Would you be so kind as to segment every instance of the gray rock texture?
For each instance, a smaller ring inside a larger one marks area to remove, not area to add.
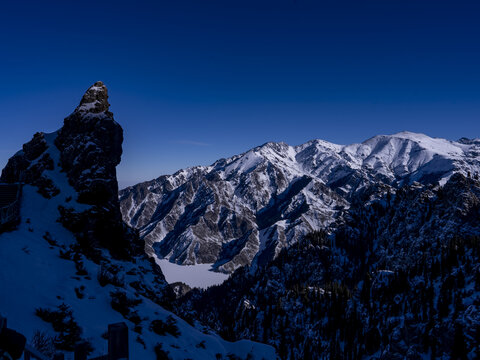
[[[121,209],[125,221],[139,231],[146,244],[146,251],[179,264],[214,263],[214,267],[223,272],[231,272],[241,266],[249,264],[264,264],[276,256],[282,248],[296,242],[302,235],[315,230],[332,228],[354,201],[369,201],[406,184],[417,182],[424,184],[443,183],[456,172],[473,175],[480,170],[480,146],[477,140],[463,139],[457,142],[434,138],[421,134],[404,132],[397,134],[376,136],[359,144],[339,145],[320,140],[313,140],[298,146],[290,146],[284,143],[268,143],[231,158],[219,160],[210,166],[201,166],[190,168],[124,189],[120,193]]]

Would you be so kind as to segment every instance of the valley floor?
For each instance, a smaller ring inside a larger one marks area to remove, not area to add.
[[[182,282],[191,287],[206,288],[212,286],[221,284],[228,279],[229,275],[222,273],[212,271],[212,264],[182,265],[175,264],[166,259],[156,259],[156,263],[160,266],[167,282],[170,283]]]

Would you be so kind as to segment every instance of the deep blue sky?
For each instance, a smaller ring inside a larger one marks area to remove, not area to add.
[[[111,108],[125,132],[124,155],[118,172],[121,186],[156,177],[190,165],[208,164],[221,157],[227,157],[268,141],[283,141],[296,145],[313,138],[320,138],[339,143],[359,142],[376,134],[408,130],[451,139],[480,136],[480,1],[384,0],[375,1],[309,0],[210,0],[128,1],[37,1],[7,0],[0,3],[0,166],[37,131],[55,131],[75,107],[88,86],[99,79],[109,87]]]

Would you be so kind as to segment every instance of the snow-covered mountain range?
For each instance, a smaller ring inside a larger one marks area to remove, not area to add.
[[[245,264],[263,264],[277,255],[282,248],[297,241],[299,237],[311,231],[330,227],[350,206],[353,201],[362,200],[417,181],[424,184],[445,183],[455,172],[474,175],[480,171],[480,140],[463,138],[455,142],[410,132],[403,132],[392,135],[379,135],[358,144],[339,145],[320,140],[313,140],[298,146],[270,142],[233,157],[219,160],[210,166],[197,166],[120,190],[120,205],[125,222],[138,230],[145,241],[147,253],[180,264],[212,263],[218,271],[231,272]]]

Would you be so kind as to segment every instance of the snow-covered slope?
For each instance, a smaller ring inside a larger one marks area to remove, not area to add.
[[[398,134],[376,136],[361,143],[344,146],[320,140],[314,140],[295,147],[282,143],[268,143],[228,159],[222,159],[211,165],[190,168],[124,189],[120,193],[121,208],[124,220],[133,227],[139,229],[148,253],[181,264],[212,263],[220,271],[230,272],[243,265],[259,261],[263,263],[277,254],[282,247],[296,241],[300,235],[329,225],[348,207],[353,198],[367,191],[382,191],[379,184],[396,187],[416,181],[424,183],[444,182],[455,172],[476,174],[480,168],[480,141],[463,139],[457,142],[434,138],[421,134],[403,132]]]
[[[232,338],[247,338],[260,340],[276,346],[280,358],[287,360],[308,359],[472,359],[479,359],[480,353],[480,180],[455,173],[443,186],[423,185],[416,183],[369,202],[354,202],[343,217],[344,221],[329,235],[321,231],[304,236],[293,246],[283,249],[277,258],[253,272],[248,268],[241,268],[220,286],[201,291],[196,288],[179,300],[179,313],[195,314],[197,319],[223,333],[233,334]]]
[[[57,206],[65,202],[65,195],[69,193],[62,187],[59,195],[52,199],[45,199],[31,186],[24,186],[22,205],[22,222],[16,231],[0,234],[0,281],[2,292],[0,299],[0,313],[8,318],[9,327],[23,333],[30,342],[37,330],[44,331],[52,337],[58,335],[53,331],[52,326],[34,314],[37,308],[56,309],[62,304],[67,304],[73,312],[73,318],[82,330],[81,336],[93,345],[93,356],[107,354],[107,341],[101,336],[106,332],[108,324],[125,321],[129,327],[130,355],[132,359],[155,359],[154,348],[157,344],[162,344],[163,351],[168,351],[171,359],[214,359],[217,353],[224,355],[233,353],[245,359],[250,352],[257,358],[275,359],[275,354],[273,348],[249,341],[243,341],[232,343],[222,340],[218,335],[205,333],[193,327],[138,292],[135,288],[129,285],[135,282],[140,283],[142,288],[156,290],[165,286],[163,276],[155,275],[150,262],[139,256],[134,262],[114,260],[106,251],[102,251],[103,259],[99,265],[79,253],[79,259],[86,272],[79,276],[76,261],[60,257],[61,251],[66,252],[76,244],[74,235],[55,220],[59,215]],[[131,314],[136,313],[141,318],[141,322],[127,320],[111,307],[112,295],[114,291],[122,291],[130,298],[142,302],[130,308]],[[152,320],[160,320],[166,322],[169,316],[173,317],[180,333],[178,337],[168,334],[160,337],[149,329]],[[107,285],[103,288],[96,279],[103,266],[115,267],[119,278],[123,278],[124,286]],[[67,359],[74,357],[67,353]]]
[[[130,352],[131,359],[156,359],[155,349],[160,347],[172,359],[214,359],[219,354],[224,357],[231,353],[245,359],[250,354],[257,359],[275,359],[275,350],[271,347],[249,341],[228,342],[200,327],[194,327],[167,310],[174,296],[159,267],[137,249],[135,233],[121,222],[116,188],[115,165],[120,161],[121,147],[121,129],[108,111],[106,87],[101,83],[96,83],[87,92],[77,110],[65,120],[65,124],[59,131],[49,134],[38,133],[10,161],[2,173],[2,181],[10,182],[21,181],[25,183],[21,203],[21,222],[16,230],[0,233],[0,313],[8,318],[8,326],[24,334],[30,342],[37,331],[43,331],[50,337],[56,337],[58,348],[67,351],[67,359],[74,358],[70,351],[77,342],[87,340],[92,346],[92,356],[107,354],[107,342],[103,336],[109,324],[124,321],[129,328]]]

